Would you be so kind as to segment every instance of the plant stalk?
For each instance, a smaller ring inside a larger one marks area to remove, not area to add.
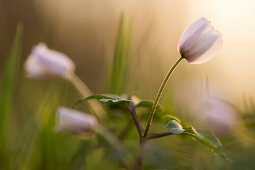
[[[166,132],[162,133],[154,133],[150,134],[145,138],[148,139],[155,139],[167,136],[172,135],[172,133],[170,132]]]
[[[136,114],[135,107],[131,102],[128,107],[129,110],[132,116],[132,118],[138,131],[140,139],[141,139],[141,138],[143,134],[143,127],[141,123]]]
[[[146,140],[143,136],[142,138],[141,136],[139,144],[140,147],[139,154],[137,162],[137,169],[139,170],[143,170],[144,162],[144,149]]]
[[[149,120],[148,120],[146,128],[143,136],[146,137],[147,135],[152,122],[156,109],[160,99],[163,91],[168,81],[171,74],[179,63],[182,61],[183,57],[180,57],[174,64],[170,69],[164,79],[158,91],[155,99],[154,102],[149,118]]]

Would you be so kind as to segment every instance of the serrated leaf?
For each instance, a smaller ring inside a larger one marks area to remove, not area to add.
[[[176,121],[174,120],[170,120],[172,121],[169,121],[167,125],[167,129],[173,134],[182,134],[184,131],[183,127]]]
[[[122,98],[119,96],[108,94],[102,94],[100,95],[93,95],[86,98],[80,100],[75,103],[73,107],[74,108],[79,104],[84,102],[88,100],[94,99],[98,99],[100,102],[104,103],[108,102],[117,103],[129,103],[130,101],[130,100],[123,98]]]
[[[223,151],[223,147],[220,141],[211,131],[204,129],[200,129],[196,130],[196,129],[192,127],[188,127],[190,128],[185,129],[185,135],[188,135],[192,137],[196,140],[210,148],[216,153],[224,157],[225,157],[225,155]]]

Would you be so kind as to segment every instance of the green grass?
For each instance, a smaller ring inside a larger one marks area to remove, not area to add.
[[[110,81],[109,88],[110,93],[117,94],[121,94],[125,85],[125,80],[128,69],[128,59],[131,51],[130,47],[131,39],[131,21],[127,17],[122,14],[119,23],[119,25],[117,37],[115,44],[115,48],[114,52],[113,61]]]
[[[7,169],[10,165],[10,153],[8,143],[8,135],[7,130],[8,132],[8,126],[10,118],[12,111],[12,102],[16,79],[19,64],[19,60],[21,48],[22,32],[22,26],[18,24],[16,34],[10,52],[6,66],[3,72],[1,83],[0,98],[0,152],[0,169]]]

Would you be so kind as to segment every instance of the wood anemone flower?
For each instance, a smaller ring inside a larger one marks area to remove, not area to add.
[[[189,63],[194,64],[199,64],[204,63],[211,59],[220,48],[222,46],[222,42],[221,33],[214,29],[210,22],[205,18],[200,18],[194,22],[189,26],[186,28],[181,37],[178,44],[177,49],[183,58],[185,58]]]
[[[62,107],[61,107],[57,109],[56,126],[56,131],[61,132],[73,133],[82,135],[93,131],[93,129],[98,123],[98,122],[95,116],[84,113],[79,111],[66,108]]]
[[[238,123],[238,114],[236,109],[232,104],[217,97],[213,97],[212,96],[208,97],[205,97],[202,101],[201,114],[202,112],[206,123],[210,128],[213,131],[218,134],[227,134],[229,133],[237,127]]]
[[[41,43],[33,47],[33,48],[31,53],[25,63],[25,68],[28,77],[33,77],[37,78],[46,77],[51,75],[55,75],[60,76],[64,78],[69,78],[75,70],[75,66],[71,59],[69,57],[62,53],[54,50],[49,49],[45,44]]]

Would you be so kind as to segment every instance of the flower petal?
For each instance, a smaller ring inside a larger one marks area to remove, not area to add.
[[[207,19],[202,17],[203,18],[200,18],[191,24],[191,25],[186,28],[181,37],[178,44],[177,49],[180,53],[184,50],[184,51],[187,50],[192,47],[195,42],[196,42],[200,35],[201,35],[208,25],[210,25],[208,20]]]
[[[192,47],[192,49],[188,53],[187,61],[192,64],[201,64],[206,62],[211,59],[222,45],[222,41],[221,34],[217,31],[213,30],[211,31],[210,31],[201,36],[196,45],[197,46]]]
[[[26,61],[24,67],[27,73],[27,76],[30,77],[41,77],[39,78],[43,77],[48,74],[47,71],[47,70],[37,59],[34,55],[30,55]]]
[[[64,108],[62,107],[57,110],[57,117],[56,130],[58,131],[74,133],[85,133],[92,130],[93,126],[97,124],[97,120],[94,116],[75,110]]]
[[[32,54],[36,56],[38,60],[39,61],[47,68],[50,73],[60,75],[65,77],[69,75],[75,68],[75,66],[73,62],[65,54],[58,52],[57,51],[48,49],[46,45],[44,44],[40,44],[36,46],[35,46],[32,51]]]

